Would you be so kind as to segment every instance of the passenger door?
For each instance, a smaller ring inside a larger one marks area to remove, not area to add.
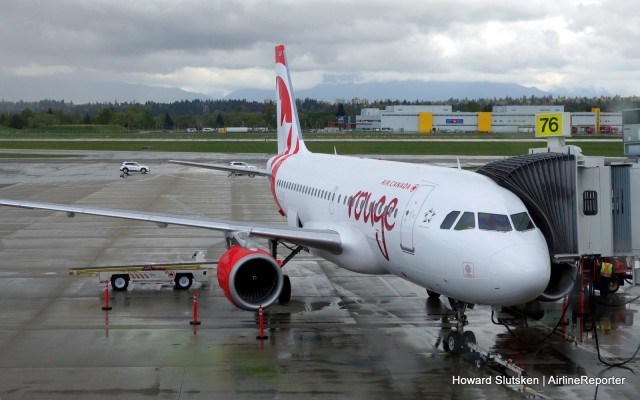
[[[420,210],[428,197],[434,188],[434,186],[422,184],[416,189],[411,196],[408,202],[403,215],[401,225],[401,241],[400,245],[402,250],[407,253],[413,254],[415,250],[413,241],[415,224]]]

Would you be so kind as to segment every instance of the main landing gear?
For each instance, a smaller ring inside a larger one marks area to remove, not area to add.
[[[444,350],[452,354],[457,355],[469,350],[469,344],[476,344],[476,339],[475,334],[471,331],[464,331],[464,326],[468,324],[467,317],[465,314],[467,307],[473,308],[473,305],[449,298],[447,299],[452,310],[456,312],[456,319],[457,321],[455,330],[451,330],[447,338],[443,342],[443,346]]]
[[[281,268],[303,250],[308,250],[304,247],[299,245],[292,248],[284,244],[276,239],[270,239],[269,244],[270,251],[272,256],[277,260],[277,247],[279,243],[288,248],[291,252],[281,263],[279,262]],[[278,302],[281,304],[286,304],[290,302],[292,289],[291,286],[290,277],[286,273],[283,277],[284,279],[282,292],[278,298]]]

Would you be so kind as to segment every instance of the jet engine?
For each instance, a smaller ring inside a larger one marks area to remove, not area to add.
[[[546,289],[538,298],[540,301],[556,301],[562,299],[564,295],[571,291],[577,278],[577,267],[571,263],[551,263],[551,270],[550,279]]]
[[[282,292],[284,279],[281,268],[273,257],[265,251],[260,249],[247,249],[234,245],[221,256],[217,269],[218,282],[228,299],[235,305],[243,310],[252,311],[257,310],[261,304],[264,309],[274,303]]]

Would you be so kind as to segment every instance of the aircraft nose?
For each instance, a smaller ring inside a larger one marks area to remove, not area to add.
[[[546,245],[542,246],[531,244],[518,244],[501,249],[493,255],[491,269],[493,273],[494,287],[504,305],[513,305],[522,304],[537,298],[545,289],[550,279],[550,261]]]

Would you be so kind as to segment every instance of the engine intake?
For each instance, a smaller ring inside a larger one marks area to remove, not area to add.
[[[235,305],[243,310],[252,311],[257,310],[261,304],[264,309],[274,303],[278,298],[282,290],[284,280],[281,268],[273,257],[262,249],[252,250],[233,245],[228,251],[223,254],[219,261],[217,271],[218,283],[225,293],[226,297]]]
[[[556,301],[562,299],[564,295],[571,291],[577,278],[577,270],[576,266],[570,263],[552,263],[551,270],[550,279],[546,289],[538,298],[540,301]]]

